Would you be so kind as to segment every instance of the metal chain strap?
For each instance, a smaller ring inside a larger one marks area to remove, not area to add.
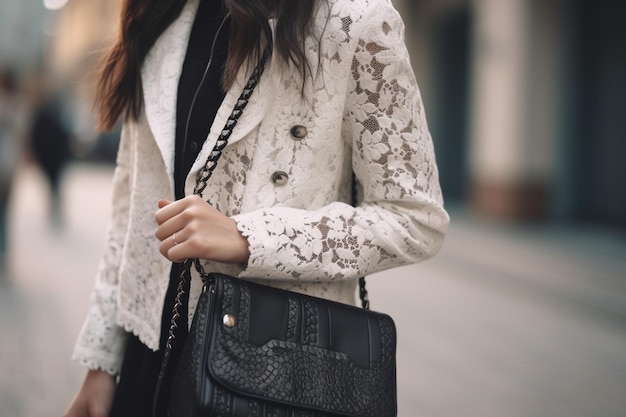
[[[194,194],[202,197],[203,192],[207,186],[207,182],[216,166],[219,159],[239,119],[260,79],[265,67],[267,61],[272,52],[271,44],[267,46],[259,63],[251,75],[245,87],[231,113],[215,145],[204,166],[197,174]],[[178,319],[181,317],[180,310],[183,305],[184,290],[187,282],[191,278],[190,271],[193,264],[201,277],[204,284],[208,285],[208,276],[199,260],[200,259],[187,259],[184,263],[179,279],[173,311],[164,355],[164,363],[170,354],[175,336],[175,332],[178,327]]]
[[[173,314],[171,318],[166,345],[165,357],[168,357],[172,349],[174,338],[175,340],[175,332],[178,327],[178,319],[181,317],[180,310],[183,305],[183,298],[185,291],[184,291],[187,280],[187,276],[190,270],[190,262],[193,260],[187,259],[185,262],[180,275],[177,287],[175,301],[173,309]]]
[[[267,46],[260,62],[250,77],[229,118],[204,166],[198,173],[196,179],[196,184],[194,190],[194,194],[202,197],[202,193],[206,189],[208,181],[222,154],[223,149],[225,148],[232,133],[255,88],[259,81],[264,69],[266,61],[271,54],[271,47]]]
[[[365,277],[359,277],[359,294],[361,302],[362,308],[366,310],[370,310],[370,304],[368,291],[366,287],[366,281]],[[355,208],[358,203],[357,186],[357,182],[356,175],[353,170],[352,174],[351,195],[351,203]]]
[[[369,310],[370,308],[370,304],[368,291],[366,287],[366,282],[365,277],[361,277],[360,279],[359,277],[359,292],[362,305],[362,309]]]

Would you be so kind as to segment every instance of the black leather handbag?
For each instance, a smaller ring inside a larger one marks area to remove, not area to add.
[[[213,416],[243,417],[260,416],[309,417],[340,416],[396,417],[395,327],[391,317],[356,307],[256,284],[220,274],[209,274],[209,285],[201,296],[183,352],[174,375],[167,410],[169,417]]]
[[[362,417],[393,417],[397,416],[396,371],[396,332],[394,322],[389,316],[370,311],[363,279],[361,285],[362,308],[256,284],[221,274],[206,274],[197,260],[187,260],[179,283],[176,303],[158,386],[160,391],[166,372],[172,372],[168,392],[160,392],[154,407],[165,407],[167,417],[320,417],[339,416]],[[184,290],[191,276],[190,271],[194,264],[205,284],[182,353],[175,369],[167,370]],[[230,134],[257,83],[268,55],[268,50],[250,79],[215,148],[197,179],[195,193],[201,195]]]

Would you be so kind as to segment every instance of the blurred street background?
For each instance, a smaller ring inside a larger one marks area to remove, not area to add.
[[[368,279],[374,309],[392,314],[398,325],[399,417],[622,417],[626,415],[626,107],[626,0],[393,0],[405,20],[408,44],[436,148],[442,186],[453,221],[442,253],[425,263],[385,272]],[[117,134],[96,134],[92,111],[94,62],[116,31],[120,0],[0,0],[0,417],[62,416],[85,372],[68,358],[83,319],[107,228]]]

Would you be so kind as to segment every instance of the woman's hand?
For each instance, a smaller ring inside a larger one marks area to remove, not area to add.
[[[111,407],[116,384],[115,383],[114,377],[103,371],[90,370],[85,378],[83,384],[64,415],[64,417],[108,417]]]
[[[159,200],[155,218],[159,226],[156,231],[157,238],[161,241],[160,248],[161,254],[173,262],[181,262],[190,258],[196,258],[224,263],[246,263],[249,257],[248,241],[239,231],[234,220],[222,214],[198,196],[191,196],[174,202],[166,200]]]

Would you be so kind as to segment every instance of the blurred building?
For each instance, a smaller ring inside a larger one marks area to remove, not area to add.
[[[542,220],[562,222],[591,222],[619,228],[626,228],[626,101],[626,2],[611,0],[394,0],[403,13],[415,69],[425,100],[439,161],[442,185],[448,202],[468,202],[480,214],[508,220]]]

